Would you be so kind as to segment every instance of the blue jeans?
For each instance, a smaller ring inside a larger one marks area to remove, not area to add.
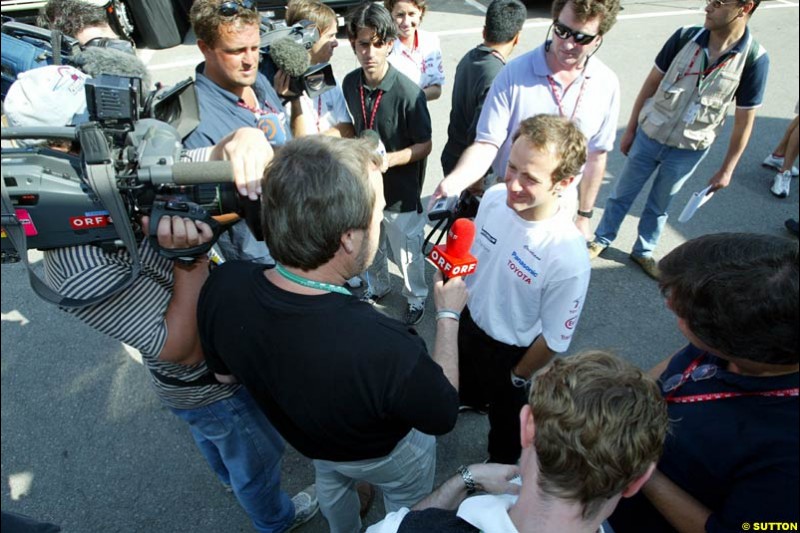
[[[595,241],[607,247],[616,237],[620,227],[632,204],[654,171],[656,172],[650,192],[638,226],[638,236],[631,255],[648,257],[652,255],[668,218],[667,212],[672,200],[706,155],[708,150],[694,150],[671,148],[650,138],[638,128],[634,140],[621,174],[617,180],[614,191],[607,201],[603,216],[595,233]]]
[[[294,519],[294,507],[288,495],[280,490],[280,463],[285,443],[243,386],[237,393],[230,397],[196,409],[170,409],[180,418],[188,423],[196,443],[210,465],[222,482],[231,487],[238,501],[250,517],[257,531],[264,533],[278,533],[286,530]]]

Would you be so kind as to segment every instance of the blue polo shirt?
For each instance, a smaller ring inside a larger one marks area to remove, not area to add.
[[[243,106],[244,102],[238,96],[216,84],[203,74],[205,63],[203,62],[196,67],[196,80],[195,84],[200,112],[200,122],[197,128],[184,139],[184,147],[190,149],[214,145],[231,132],[242,127],[256,127],[264,131],[271,145],[282,145],[291,138],[291,132],[286,114],[280,98],[263,74],[258,73],[254,87],[261,111],[258,115],[251,110]]]
[[[765,50],[757,41],[753,40],[752,48],[753,60],[746,63],[741,76],[740,82],[735,94],[736,107],[745,109],[761,107],[763,100],[769,67],[769,58]],[[708,30],[700,26],[689,26],[678,29],[666,42],[657,56],[655,62],[656,67],[661,73],[666,73],[677,54],[699,31],[701,32],[697,38],[697,43],[706,53],[710,35]],[[718,58],[714,65],[719,64],[727,60],[730,56],[744,52],[743,48],[750,35],[750,30],[746,26],[744,35],[729,51]]]

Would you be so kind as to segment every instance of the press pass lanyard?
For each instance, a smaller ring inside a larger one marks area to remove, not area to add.
[[[377,91],[377,95],[374,102],[372,106],[371,114],[368,122],[367,117],[367,113],[365,103],[364,89],[362,84],[359,88],[361,105],[362,109],[362,114],[366,128],[367,129],[373,129],[377,112],[382,98],[383,93],[382,89]]]
[[[749,396],[780,397],[798,397],[799,392],[797,387],[793,388],[763,391],[743,392],[723,392],[694,395],[675,397],[674,395],[678,389],[671,391],[664,399],[669,403],[696,403],[708,401],[713,401],[731,398]],[[699,365],[706,354],[702,354],[693,361],[682,374],[682,382],[686,381],[692,373]]]
[[[697,80],[698,94],[701,94],[704,88],[708,86],[711,82],[711,79],[705,83],[706,77],[725,66],[733,57],[729,57],[724,61],[706,69],[699,67],[697,71],[691,72],[701,51],[701,47],[698,46],[693,57],[684,73],[678,76],[674,83],[678,83],[682,79],[689,76],[696,75],[698,76]],[[705,64],[705,52],[702,60]]]
[[[563,108],[563,103],[561,93],[559,88],[552,76],[548,75],[547,78],[552,93],[555,101],[558,107],[560,116],[565,117],[566,115]],[[579,93],[577,98],[571,115],[568,119],[572,122],[578,110],[585,91],[586,77],[583,76]]]
[[[290,281],[309,288],[331,292],[335,292],[346,295],[351,295],[350,291],[343,287],[302,277],[287,270],[281,264],[275,264],[276,271],[283,277]]]

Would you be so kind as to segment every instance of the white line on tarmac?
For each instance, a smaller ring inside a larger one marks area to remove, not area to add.
[[[483,13],[487,13],[487,7],[486,7],[475,0],[464,0],[464,3],[474,8]]]
[[[703,9],[685,9],[681,10],[647,13],[623,15],[618,16],[618,20],[627,20],[657,18],[685,15],[695,13],[701,13]],[[150,71],[157,71],[166,70],[196,65],[203,58],[189,59],[177,62],[157,65],[148,68]],[[449,30],[438,32],[431,32],[441,37],[457,35],[474,34],[480,35],[483,31],[483,27],[475,27],[456,30]],[[766,5],[763,3],[759,6],[758,10],[773,9],[792,9],[798,7],[798,3],[785,0],[777,0],[777,3]],[[552,22],[550,19],[539,19],[525,24],[522,28],[526,29],[549,26]],[[471,5],[478,2],[474,0],[465,0],[463,1]],[[340,44],[350,45],[347,40],[340,39]]]

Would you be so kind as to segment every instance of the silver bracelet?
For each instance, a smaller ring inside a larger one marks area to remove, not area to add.
[[[466,465],[462,465],[457,469],[457,473],[461,475],[465,485],[467,494],[470,495],[474,494],[476,491],[476,487],[474,479],[470,470]]]
[[[452,319],[458,322],[460,319],[460,313],[456,311],[449,309],[442,309],[437,311],[436,316],[436,321],[446,318]]]

